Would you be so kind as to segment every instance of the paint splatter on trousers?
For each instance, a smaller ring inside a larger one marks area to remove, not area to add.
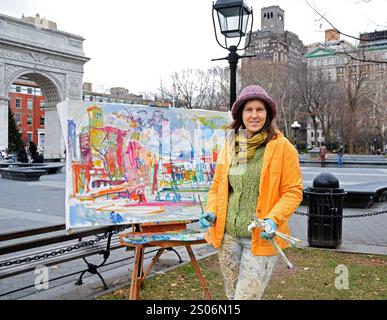
[[[221,269],[224,279],[226,295],[229,300],[260,300],[271,277],[273,270],[278,259],[278,255],[270,256],[253,256],[251,252],[251,238],[235,238],[229,234],[225,234],[222,244],[218,251],[218,256]]]

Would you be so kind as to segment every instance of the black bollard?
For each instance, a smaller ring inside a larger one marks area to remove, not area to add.
[[[305,193],[308,200],[308,240],[309,246],[313,247],[334,248],[338,247],[341,243],[342,239],[342,227],[343,205],[343,200],[346,194],[345,190],[339,188],[339,180],[333,175],[329,173],[320,173],[313,181],[313,187],[306,188]]]

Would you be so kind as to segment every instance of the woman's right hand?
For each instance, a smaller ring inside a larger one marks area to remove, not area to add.
[[[216,217],[214,213],[209,211],[207,212],[202,212],[199,217],[199,220],[200,228],[207,228],[212,226],[216,219]]]

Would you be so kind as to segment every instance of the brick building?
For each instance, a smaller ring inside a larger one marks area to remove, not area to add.
[[[34,82],[27,80],[19,79],[12,84],[9,94],[10,100],[10,106],[15,118],[16,123],[22,136],[22,140],[26,142],[33,141],[37,146],[41,153],[44,149],[44,144],[45,132],[44,127],[45,123],[44,98],[40,89]]]

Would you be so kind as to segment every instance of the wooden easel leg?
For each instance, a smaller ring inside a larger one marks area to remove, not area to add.
[[[161,255],[164,251],[166,249],[162,248],[160,249],[159,249],[157,253],[153,259],[152,260],[152,261],[143,275],[141,279],[141,284],[145,279],[147,275],[148,275],[152,268],[155,264]]]
[[[191,260],[191,262],[199,278],[201,284],[205,292],[205,294],[208,300],[212,300],[213,299],[211,294],[210,293],[204,278],[201,272],[198,264],[191,247],[190,245],[186,245],[186,248]]]
[[[144,250],[143,246],[139,245],[137,245],[135,251],[135,259],[133,268],[132,272],[132,276],[130,289],[129,296],[129,300],[135,300],[139,298],[140,294],[140,288],[143,271],[143,266]]]

